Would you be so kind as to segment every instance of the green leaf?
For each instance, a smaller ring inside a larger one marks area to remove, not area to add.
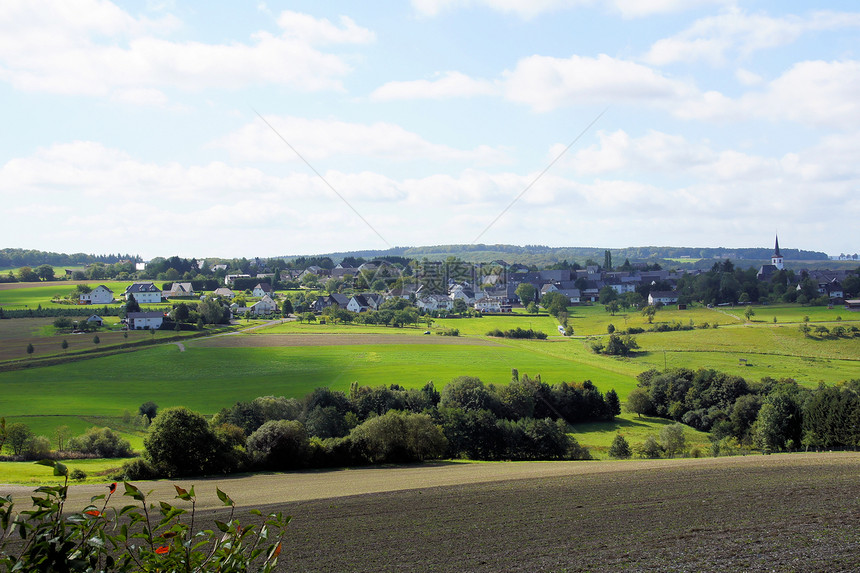
[[[222,501],[225,506],[233,506],[234,504],[233,500],[224,492],[220,490],[220,489],[216,487],[216,491],[218,498]]]
[[[60,462],[55,462],[53,474],[55,476],[68,476],[69,472],[68,467]]]
[[[176,488],[177,495],[176,497],[183,500],[187,500],[191,498],[187,490],[184,489],[179,486],[174,484],[175,490]]]
[[[215,523],[219,530],[225,533],[226,533],[230,530],[229,526],[225,523],[221,521],[215,519]]]
[[[57,462],[55,460],[49,459],[44,459],[34,462],[37,465],[41,465],[53,468]]]
[[[138,501],[144,502],[145,498],[144,494],[135,486],[127,482],[124,482],[125,488],[125,495],[127,495]]]

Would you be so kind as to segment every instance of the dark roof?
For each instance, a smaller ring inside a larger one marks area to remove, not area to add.
[[[127,288],[125,292],[130,293],[162,292],[153,283],[149,282],[150,283],[134,283]]]
[[[127,319],[150,318],[163,318],[164,316],[163,312],[153,311],[149,311],[147,312],[131,312],[127,314]]]
[[[778,234],[775,238],[775,244],[774,257],[780,257],[781,259],[782,255],[780,253],[778,241]]]
[[[678,293],[674,291],[653,291],[648,294],[653,298],[678,298]]]

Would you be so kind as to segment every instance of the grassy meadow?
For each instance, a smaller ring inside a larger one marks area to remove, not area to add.
[[[754,306],[755,316],[747,322],[743,307],[706,308],[698,305],[682,311],[670,306],[657,312],[653,322],[719,326],[712,328],[635,335],[641,349],[633,356],[624,358],[596,355],[590,350],[591,337],[606,336],[609,323],[620,329],[650,326],[637,310],[610,314],[600,305],[569,308],[575,337],[559,336],[556,320],[547,315],[531,316],[519,314],[468,319],[435,319],[430,328],[423,324],[399,328],[360,325],[283,322],[262,326],[261,322],[240,321],[239,327],[259,327],[245,333],[222,337],[184,341],[184,352],[175,344],[158,345],[118,355],[96,357],[57,365],[0,372],[0,413],[9,423],[26,422],[37,434],[53,437],[56,426],[67,425],[74,436],[93,426],[111,426],[140,450],[144,433],[134,422],[139,405],[151,399],[164,408],[180,404],[209,415],[233,403],[269,394],[300,398],[321,385],[345,391],[354,380],[363,385],[399,384],[405,387],[419,387],[431,379],[439,389],[456,376],[471,375],[493,384],[506,384],[514,369],[549,383],[590,380],[604,392],[614,387],[623,401],[636,383],[635,376],[646,369],[667,367],[714,368],[751,379],[791,377],[808,386],[860,377],[860,338],[831,340],[804,336],[797,327],[807,316],[814,325],[860,326],[860,314],[837,308],[790,305]],[[67,338],[70,352],[93,347],[92,335],[57,334],[50,318],[0,320],[0,361],[26,358],[26,345],[33,343],[35,357],[64,354],[59,344]],[[601,459],[618,431],[634,446],[668,422],[622,414],[614,423],[577,425],[573,435]],[[5,308],[48,306],[53,295],[69,293],[75,285],[65,282],[0,288],[0,304]],[[486,338],[489,330],[509,330],[518,327],[546,332],[547,341]],[[102,331],[100,347],[153,337],[149,332],[130,332],[127,340],[122,333]],[[0,481],[21,481],[18,470],[0,463]],[[706,450],[706,435],[688,429],[688,443]],[[461,331],[456,341],[435,334],[451,327]],[[104,282],[119,295],[129,283]],[[176,335],[172,331],[155,333],[155,340]],[[340,336],[337,345],[326,335]]]

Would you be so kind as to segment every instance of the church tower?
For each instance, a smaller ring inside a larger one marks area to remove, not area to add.
[[[775,249],[771,259],[773,265],[779,270],[784,270],[784,261],[783,257],[780,252],[778,240],[778,234],[775,240]]]

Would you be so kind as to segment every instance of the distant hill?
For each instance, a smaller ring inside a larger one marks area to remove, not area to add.
[[[477,244],[473,245],[445,245],[414,247],[396,247],[385,250],[369,250],[327,253],[319,256],[327,256],[336,262],[348,256],[370,259],[386,256],[399,256],[417,259],[444,260],[451,256],[471,262],[486,263],[498,260],[529,265],[549,265],[563,261],[583,263],[590,259],[600,264],[604,263],[604,248],[590,247],[551,247],[540,245],[529,245],[521,246],[497,244],[493,245]],[[665,247],[647,246],[610,249],[614,265],[621,265],[626,258],[632,263],[642,263],[667,262],[674,266],[710,267],[716,260],[748,261],[750,266],[769,262],[773,251],[771,247],[759,248]],[[793,249],[780,249],[788,264],[795,262],[830,262],[826,253]],[[297,256],[283,257],[289,260]]]

